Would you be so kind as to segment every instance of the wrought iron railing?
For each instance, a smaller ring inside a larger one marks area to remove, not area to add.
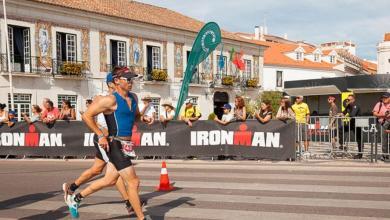
[[[52,59],[52,72],[53,76],[59,76],[78,77],[82,78],[86,77],[86,76],[88,69],[88,62],[84,61],[66,61],[54,59]]]
[[[30,73],[45,74],[49,74],[52,72],[51,63],[51,59],[48,59],[40,57],[33,56],[25,57],[26,56],[12,55],[11,53],[11,72]],[[0,57],[0,70],[3,72],[8,72],[8,67],[7,54],[1,54]]]

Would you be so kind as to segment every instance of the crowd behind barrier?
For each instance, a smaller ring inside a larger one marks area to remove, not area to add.
[[[296,151],[296,158],[300,159],[321,157],[336,158],[352,157],[355,159],[368,158],[372,161],[377,160],[379,155],[383,161],[389,160],[390,112],[390,92],[382,94],[379,102],[375,105],[372,111],[373,116],[363,116],[358,102],[352,93],[343,101],[343,111],[336,106],[336,96],[328,96],[329,110],[329,116],[316,116],[317,112],[310,113],[310,108],[304,101],[304,96],[296,96],[292,105],[290,97],[281,97],[279,109],[272,109],[270,100],[263,100],[255,112],[247,112],[244,99],[238,95],[235,99],[234,105],[224,104],[220,115],[213,115],[206,124],[212,127],[216,126],[222,127],[247,121],[253,126],[257,125],[263,129],[275,123],[269,123],[275,118],[284,123],[295,122],[295,141],[291,141],[290,145],[295,145]],[[50,99],[45,98],[42,103],[42,109],[37,105],[32,106],[31,115],[23,114],[23,120],[30,124],[42,121],[49,129],[55,126],[56,122],[64,120],[71,123],[76,117],[75,111],[68,100],[62,100],[60,108],[55,107]],[[162,103],[165,112],[157,116],[149,95],[140,98],[139,106],[141,117],[141,124],[150,126],[161,123],[165,127],[170,123],[180,123],[173,121],[176,109],[169,100]],[[192,99],[187,99],[179,114],[181,124],[186,124],[190,130],[195,122],[200,121],[202,114],[199,107],[195,105]],[[15,110],[5,111],[6,105],[0,103],[0,125],[10,128],[14,127],[18,122]],[[93,103],[93,99],[88,99],[85,104],[87,108]],[[104,124],[104,119],[97,117],[98,125]],[[258,130],[254,126],[253,131]],[[247,119],[252,118],[256,120]]]

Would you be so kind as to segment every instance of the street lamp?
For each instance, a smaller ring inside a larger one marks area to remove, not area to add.
[[[6,42],[7,58],[8,73],[9,77],[10,94],[11,102],[11,106],[9,109],[9,110],[13,110],[14,108],[14,99],[13,86],[11,69],[11,65],[10,48],[9,41],[8,28],[6,12],[5,1],[7,0],[3,0],[3,4],[4,22]]]

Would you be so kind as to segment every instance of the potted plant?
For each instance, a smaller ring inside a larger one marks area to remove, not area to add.
[[[222,79],[222,85],[231,86],[233,85],[233,77],[231,76],[223,76]]]
[[[152,80],[159,81],[167,81],[168,75],[166,70],[156,69],[154,69],[151,74],[151,76]]]
[[[63,75],[70,75],[79,76],[83,73],[82,72],[84,69],[85,68],[83,63],[65,62],[61,65],[60,69],[60,73]]]
[[[254,79],[248,79],[246,83],[247,87],[249,87],[256,88],[258,85],[258,79],[256,78],[252,78]]]

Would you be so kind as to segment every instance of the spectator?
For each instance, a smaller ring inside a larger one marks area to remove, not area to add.
[[[339,114],[338,108],[335,102],[336,102],[336,97],[332,95],[328,97],[328,102],[330,106],[329,111],[329,123],[328,127],[330,131],[331,139],[333,148],[337,147],[336,146],[337,127],[337,117]]]
[[[88,107],[92,104],[93,100],[91,99],[86,99],[86,104],[85,102],[86,106],[86,109],[88,109]],[[84,111],[79,111],[80,115],[83,115]]]
[[[236,96],[235,100],[234,115],[234,120],[237,121],[245,121],[247,117],[246,109],[245,106],[245,102],[242,96]]]
[[[299,144],[303,141],[304,141],[304,148],[305,154],[310,154],[309,151],[309,142],[307,132],[308,127],[307,125],[309,121],[310,117],[310,112],[309,108],[307,104],[303,102],[303,96],[297,96],[295,100],[295,104],[292,106],[293,112],[294,110],[297,126],[297,133],[298,137],[297,140]]]
[[[255,116],[256,119],[260,122],[264,124],[268,122],[272,119],[272,109],[271,102],[269,100],[265,100],[261,103],[260,107],[260,111],[256,111]]]
[[[352,131],[356,131],[355,135],[358,146],[358,151],[360,152],[356,155],[355,155],[354,159],[361,159],[362,157],[363,147],[361,137],[361,127],[356,127],[355,122],[355,117],[360,116],[361,112],[360,108],[356,103],[355,95],[349,95],[346,100],[347,105],[345,109],[342,113],[342,115],[350,118],[349,123],[350,124],[345,125],[341,125],[339,128],[339,139],[340,149],[344,149],[343,145],[344,139],[344,132],[348,132],[349,133]]]
[[[32,113],[31,117],[27,117],[29,116],[25,113],[22,114],[24,118],[25,121],[30,124],[41,120],[41,111],[42,111],[40,107],[37,105],[33,105],[32,108]]]
[[[166,102],[162,104],[162,108],[163,106],[165,110],[164,114],[160,115],[160,122],[165,123],[166,123],[174,119],[175,113],[175,109],[170,101],[166,101]]]
[[[12,110],[8,112],[8,122],[7,120],[8,127],[12,127],[14,126],[16,122],[18,122],[17,118],[16,117],[16,112]]]
[[[1,124],[9,122],[8,121],[8,112],[4,109],[6,108],[6,104],[4,104],[0,103],[0,127],[1,125]]]
[[[380,101],[375,106],[373,110],[373,115],[377,117],[378,129],[380,132],[382,143],[382,154],[383,152],[382,160],[386,160],[389,159],[389,144],[388,135],[386,132],[386,130],[389,124],[388,119],[390,116],[390,93],[388,92],[384,94],[383,94]]]
[[[232,121],[233,117],[233,115],[229,112],[231,112],[231,108],[232,108],[230,104],[224,104],[223,109],[223,115],[221,120],[216,117],[214,118],[214,122],[215,121],[220,124],[222,125],[226,125]]]
[[[180,116],[180,120],[184,121],[188,126],[192,127],[192,123],[196,121],[201,117],[201,113],[197,106],[194,106],[193,103],[192,99],[188,99],[185,104],[185,108],[182,112]]]
[[[145,96],[145,97],[141,99],[143,102],[143,106],[140,107],[141,111],[140,110],[141,117],[141,121],[142,121],[149,125],[153,124],[156,116],[156,112],[154,107],[151,102],[152,98],[148,95]]]
[[[52,100],[48,99],[50,98],[44,98],[42,102],[42,108],[41,106],[42,112],[46,110],[46,106],[45,108],[47,102]]]
[[[49,125],[53,125],[58,118],[59,118],[60,114],[58,108],[54,107],[54,106],[53,102],[49,100],[49,101],[46,102],[46,110],[43,111],[42,116],[42,120],[45,124]]]
[[[276,117],[277,119],[286,122],[284,121],[291,120],[295,120],[295,114],[291,107],[291,103],[290,102],[288,97],[288,99],[284,98],[282,98],[280,102],[280,106],[277,112]]]
[[[62,100],[62,107],[59,118],[61,120],[76,120],[76,117],[75,110],[73,109],[69,100]]]

